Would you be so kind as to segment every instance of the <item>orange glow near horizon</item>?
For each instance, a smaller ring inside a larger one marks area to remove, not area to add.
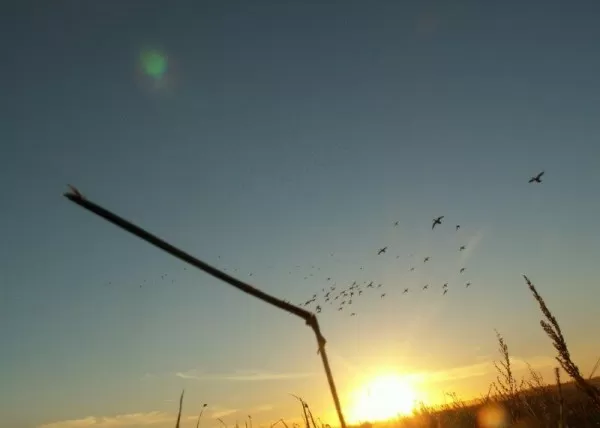
[[[406,378],[396,374],[384,374],[368,380],[365,384],[361,385],[354,391],[347,416],[350,423],[370,422],[383,421],[400,416],[411,414],[418,400],[418,394],[411,382]]]

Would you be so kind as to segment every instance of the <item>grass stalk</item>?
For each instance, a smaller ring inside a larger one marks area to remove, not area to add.
[[[572,361],[569,349],[558,322],[545,303],[535,286],[525,274],[523,276],[526,282],[535,299],[538,303],[542,312],[546,319],[540,321],[540,325],[552,341],[555,349],[558,353],[557,360],[565,372],[574,380],[576,384],[582,391],[586,393],[594,405],[600,409],[600,389],[587,382],[582,375],[577,365]]]

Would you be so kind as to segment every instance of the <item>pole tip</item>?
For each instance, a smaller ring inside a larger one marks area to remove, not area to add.
[[[69,192],[65,192],[64,195],[65,196],[71,198],[73,198],[84,199],[83,195],[78,191],[78,189],[73,186],[69,184],[67,184],[70,190]]]

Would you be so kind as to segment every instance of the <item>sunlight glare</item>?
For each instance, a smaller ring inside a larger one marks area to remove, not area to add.
[[[358,389],[355,394],[354,400],[349,417],[352,423],[383,421],[402,415],[410,414],[413,411],[417,397],[413,386],[404,378],[398,375],[391,374],[376,377]]]

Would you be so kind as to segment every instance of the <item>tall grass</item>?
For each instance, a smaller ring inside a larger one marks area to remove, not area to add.
[[[542,312],[546,319],[540,321],[540,325],[552,341],[555,348],[558,354],[556,358],[562,368],[575,382],[578,387],[589,397],[596,407],[600,408],[600,389],[589,382],[582,376],[578,367],[572,360],[567,344],[557,320],[551,312],[538,292],[535,286],[525,274],[523,276],[531,292],[538,303]]]

